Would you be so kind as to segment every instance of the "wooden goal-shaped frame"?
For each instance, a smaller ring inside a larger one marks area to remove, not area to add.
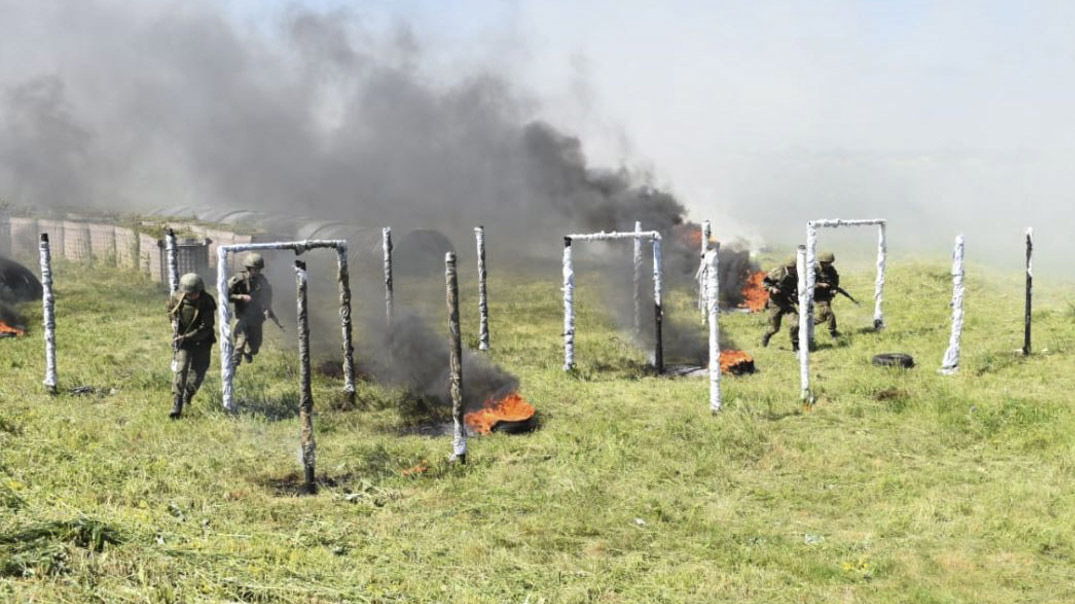
[[[632,240],[636,242],[634,258],[635,269],[637,275],[641,262],[640,247],[637,243],[649,240],[652,244],[654,305],[655,319],[654,365],[659,373],[663,370],[662,322],[663,318],[662,301],[662,238],[658,231],[641,231],[637,224],[634,232],[604,232],[588,234],[572,234],[564,236],[563,267],[564,335],[564,371],[571,371],[575,366],[574,342],[575,330],[574,296],[575,282],[572,242],[577,241]],[[636,287],[636,308],[638,308],[638,291]]]
[[[292,250],[297,256],[311,249],[327,248],[335,250],[337,258],[337,279],[340,297],[340,310],[345,390],[349,397],[353,398],[355,394],[355,385],[352,338],[351,301],[347,253],[348,245],[346,240],[306,240],[302,241],[223,245],[218,247],[217,279],[219,332],[221,361],[222,405],[228,411],[235,411],[233,380],[235,371],[232,361],[233,344],[231,340],[232,328],[230,324],[231,314],[227,291],[228,273],[227,254],[234,252],[269,250]]]
[[[822,219],[808,222],[806,230],[806,246],[800,246],[797,260],[799,309],[800,369],[802,400],[812,405],[814,398],[810,388],[809,365],[809,349],[814,335],[813,312],[815,277],[814,268],[816,264],[818,229],[863,226],[878,226],[877,271],[875,286],[875,305],[873,326],[876,330],[884,328],[883,299],[887,253],[886,228],[887,221],[883,219]]]

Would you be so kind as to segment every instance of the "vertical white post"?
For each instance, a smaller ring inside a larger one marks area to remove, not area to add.
[[[658,234],[652,241],[653,263],[653,288],[655,319],[654,348],[654,366],[659,375],[664,369],[662,332],[663,314],[662,291],[663,293],[662,241]]]
[[[698,283],[698,307],[701,313],[703,324],[708,320],[708,305],[707,301],[708,289],[708,277],[707,279],[708,266],[706,258],[712,233],[711,221],[707,220],[702,222],[700,229],[701,235],[700,263],[699,270],[697,277]]]
[[[218,254],[217,275],[217,288],[218,298],[217,303],[220,334],[220,352],[222,395],[222,405],[225,410],[231,412],[235,411],[233,382],[234,374],[234,367],[231,362],[233,349],[231,340],[232,330],[230,322],[230,303],[228,299],[227,276],[227,250],[225,246],[220,246],[216,249]]]
[[[964,283],[964,236],[960,235],[956,237],[953,255],[952,274],[953,278],[952,323],[949,346],[945,352],[939,372],[945,375],[951,375],[958,372],[960,360],[960,342],[964,319],[963,301],[965,292]]]
[[[707,302],[707,308],[709,332],[709,357],[710,409],[712,413],[718,413],[722,407],[719,319],[719,277],[718,273],[719,261],[719,244],[715,244],[711,250],[707,251],[704,259],[706,266],[706,285],[705,298]]]
[[[634,311],[634,333],[637,338],[641,334],[642,298],[643,245],[643,241],[641,237],[636,236],[633,241],[633,283],[634,289],[633,293]],[[639,221],[635,221],[635,233],[641,233],[643,224]]]
[[[1026,232],[1026,260],[1024,326],[1024,344],[1022,352],[1024,356],[1030,355],[1031,349],[1032,311],[1033,283],[1033,267],[1032,263],[1033,241],[1033,228],[1028,228]]]
[[[877,273],[875,287],[875,302],[874,325],[875,330],[884,328],[883,301],[883,296],[886,274],[886,257],[887,253],[886,230],[886,223],[882,221],[879,225],[878,240],[877,267]]]
[[[178,289],[179,274],[176,237],[173,229],[169,228],[166,233],[165,243],[167,266],[168,264],[168,281],[170,294],[174,296]]]
[[[450,394],[452,402],[453,426],[453,453],[451,460],[465,464],[467,460],[467,449],[465,419],[465,410],[463,398],[462,349],[459,318],[458,291],[456,257],[453,252],[448,252],[445,259],[446,265],[446,299],[449,312],[450,384]]]
[[[345,381],[345,391],[349,399],[353,402],[356,393],[353,354],[351,306],[351,293],[349,281],[348,250],[346,243],[341,243],[335,248],[338,263],[337,272],[338,287],[340,296],[340,310],[343,356],[343,369]]]
[[[569,371],[573,369],[575,364],[574,343],[575,327],[574,298],[575,278],[572,257],[572,239],[564,236],[563,265],[562,269],[563,287],[564,315],[564,371]]]
[[[54,300],[50,245],[48,233],[42,233],[40,237],[39,250],[39,257],[43,295],[42,299],[43,307],[43,321],[45,345],[45,357],[46,363],[44,385],[54,394],[58,383],[56,361]]]
[[[383,267],[384,275],[386,324],[391,328],[393,317],[393,305],[394,307],[393,292],[392,255],[393,247],[390,227],[384,227],[382,233]]]
[[[309,329],[307,313],[307,274],[305,261],[296,260],[295,265],[297,292],[297,327],[300,368],[300,400],[299,405],[301,432],[300,443],[302,462],[304,473],[304,487],[309,494],[316,491],[315,475],[316,447],[313,426],[313,402],[310,369]]]
[[[808,246],[799,246],[797,253],[797,274],[799,310],[799,348],[801,391],[801,399],[804,405],[811,405],[815,402],[810,386],[809,361],[809,339],[810,335],[809,326],[812,322],[812,313],[808,313],[812,288],[809,277],[813,272],[812,266],[807,264],[807,252]]]
[[[477,255],[478,282],[479,338],[479,350],[487,352],[490,348],[490,340],[488,314],[487,289],[487,276],[484,226],[479,226],[474,229],[476,239]]]
[[[806,304],[800,307],[800,320],[805,315],[805,326],[809,339],[800,341],[800,347],[809,348],[814,341],[814,325],[813,321],[814,311],[814,290],[816,283],[816,265],[818,233],[817,226],[812,222],[808,222],[807,226],[805,255],[806,267],[806,279],[804,284],[806,288]]]

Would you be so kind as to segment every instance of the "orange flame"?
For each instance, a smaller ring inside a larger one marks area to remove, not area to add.
[[[752,372],[754,359],[751,355],[741,350],[721,350],[720,357],[721,372],[725,374],[730,374],[746,372]]]
[[[16,327],[10,326],[6,323],[0,319],[0,334],[12,334],[15,336],[22,336],[26,333],[24,330]]]
[[[465,414],[465,423],[474,431],[480,434],[489,434],[497,422],[504,421],[525,421],[534,415],[535,408],[516,392],[508,395],[496,402],[489,400],[484,408]]]
[[[763,285],[763,280],[766,274],[763,270],[754,273],[747,278],[746,283],[741,291],[744,301],[739,304],[739,308],[745,308],[753,312],[759,312],[763,310],[768,300],[769,295]]]

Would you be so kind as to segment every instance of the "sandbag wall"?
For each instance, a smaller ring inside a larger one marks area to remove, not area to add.
[[[98,263],[139,271],[161,284],[166,281],[165,256],[162,241],[144,232],[123,226],[87,221],[0,215],[0,255],[27,261],[37,258],[40,233],[48,233],[52,244],[52,257],[90,265]],[[194,239],[183,239],[180,244],[181,265],[201,273],[208,280],[214,280],[217,260],[216,250],[219,245],[250,243],[256,241],[255,236],[238,234],[221,229],[177,222],[169,225],[178,231],[194,234]],[[240,258],[231,258],[230,272],[240,270]]]

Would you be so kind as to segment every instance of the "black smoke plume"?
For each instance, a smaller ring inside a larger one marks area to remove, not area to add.
[[[357,225],[378,232],[381,225],[392,225],[397,233],[434,227],[461,249],[471,249],[473,225],[487,225],[491,258],[558,256],[560,236],[571,231],[630,229],[636,220],[666,236],[666,273],[670,285],[689,282],[699,262],[698,252],[674,236],[684,225],[684,207],[671,194],[655,189],[647,179],[623,169],[601,170],[588,165],[579,140],[542,121],[540,107],[504,73],[481,65],[443,71],[406,24],[382,32],[369,29],[358,13],[291,8],[267,31],[239,28],[209,3],[131,5],[97,0],[20,3],[0,0],[11,26],[0,39],[0,56],[21,56],[26,60],[0,63],[0,196],[31,206],[95,207],[139,212],[199,205],[290,215]],[[409,382],[419,392],[434,388],[441,371],[433,368],[436,336],[413,320],[386,337],[398,367],[379,372],[393,383]],[[479,397],[514,385],[514,377],[469,364],[466,388]],[[373,279],[371,287],[355,287],[356,306],[381,307],[381,290]]]

